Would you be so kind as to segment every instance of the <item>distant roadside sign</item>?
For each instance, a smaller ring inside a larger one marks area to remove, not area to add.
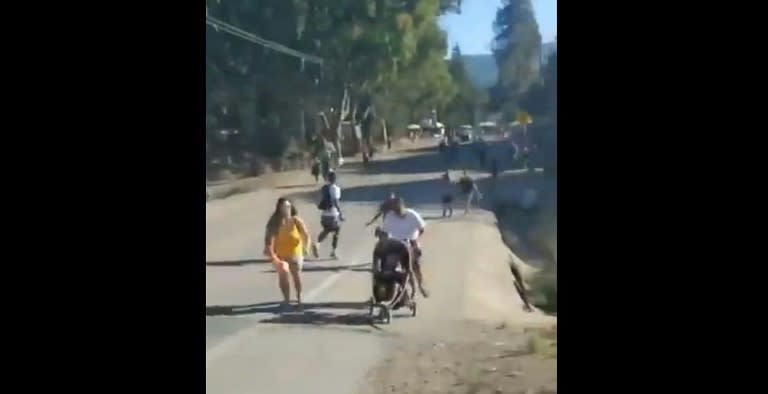
[[[518,124],[523,125],[527,125],[533,123],[533,119],[532,118],[529,114],[524,112],[521,112],[517,114],[516,120]]]

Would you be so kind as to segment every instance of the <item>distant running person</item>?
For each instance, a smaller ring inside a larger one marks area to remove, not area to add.
[[[311,169],[311,173],[314,178],[316,183],[318,183],[321,170],[321,163],[319,159],[315,158],[312,163]]]
[[[344,219],[339,205],[339,201],[341,197],[341,189],[336,183],[336,173],[332,171],[327,175],[328,183],[321,188],[321,200],[317,207],[321,210],[321,222],[322,230],[318,237],[317,243],[313,245],[313,254],[318,257],[319,253],[316,245],[321,243],[329,234],[333,233],[332,244],[332,250],[330,256],[332,258],[337,258],[336,250],[337,252],[340,228],[340,224]]]
[[[462,178],[459,181],[459,185],[462,193],[465,199],[466,199],[465,214],[469,213],[471,209],[473,200],[479,201],[483,197],[479,190],[475,182],[468,174],[464,169]]]
[[[453,185],[451,181],[449,171],[446,170],[444,174],[440,177],[443,183],[443,192],[441,196],[442,212],[442,217],[452,217],[453,213],[453,202],[454,198]]]
[[[332,143],[327,140],[326,138],[321,136],[317,141],[315,149],[315,157],[319,162],[320,166],[319,171],[322,176],[324,180],[328,181],[328,175],[332,170],[331,162],[333,157],[336,153],[335,148]]]

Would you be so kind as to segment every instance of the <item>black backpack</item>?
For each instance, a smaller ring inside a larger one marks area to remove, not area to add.
[[[320,190],[321,195],[321,199],[317,206],[319,209],[324,211],[330,209],[332,206],[330,192],[330,184],[325,184],[327,185],[322,186]]]

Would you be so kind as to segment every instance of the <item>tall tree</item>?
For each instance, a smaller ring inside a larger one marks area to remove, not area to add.
[[[502,6],[498,9],[494,23],[494,30],[493,53],[499,71],[497,83],[491,90],[491,100],[504,111],[508,116],[512,114],[516,108],[519,99],[537,79],[538,69],[541,50],[541,39],[531,0],[502,0]]]
[[[449,63],[449,70],[453,80],[457,88],[457,93],[448,105],[446,117],[444,117],[447,123],[452,126],[456,126],[461,124],[474,123],[474,117],[476,109],[478,105],[479,93],[474,87],[468,75],[460,48],[457,43],[452,49],[451,57]]]
[[[529,90],[522,97],[520,101],[520,107],[527,112],[535,115],[539,115],[555,119],[557,110],[557,53],[553,52],[549,57],[547,62],[541,70],[541,76],[538,82],[531,86]]]

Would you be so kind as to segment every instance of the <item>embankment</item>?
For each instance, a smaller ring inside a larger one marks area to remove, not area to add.
[[[529,184],[517,188],[518,192],[513,195],[497,194],[492,203],[499,230],[505,243],[511,252],[510,267],[513,273],[518,272],[531,298],[532,303],[544,311],[556,314],[557,302],[557,195],[556,178],[541,176]],[[530,196],[535,196],[532,202]]]

